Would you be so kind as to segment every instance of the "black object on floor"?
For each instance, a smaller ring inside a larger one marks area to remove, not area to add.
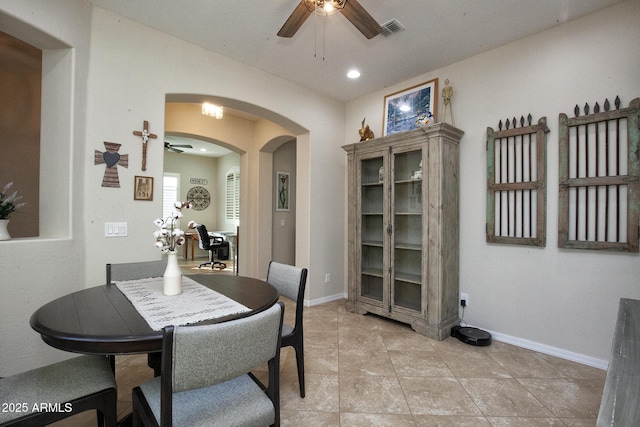
[[[461,341],[468,344],[476,346],[487,346],[491,344],[491,335],[489,332],[473,327],[462,327],[458,325],[451,328],[451,336],[456,337]]]

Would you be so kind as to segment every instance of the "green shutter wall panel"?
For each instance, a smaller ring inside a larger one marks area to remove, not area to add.
[[[487,196],[486,219],[486,240],[490,243],[496,243],[539,246],[546,246],[546,135],[549,131],[545,117],[539,119],[538,124],[532,124],[532,118],[529,114],[527,118],[521,117],[519,123],[514,119],[500,122],[497,131],[487,127]]]

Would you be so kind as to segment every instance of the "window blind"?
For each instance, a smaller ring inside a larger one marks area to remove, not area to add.
[[[227,221],[239,222],[240,183],[240,172],[239,167],[234,167],[227,172],[226,179],[226,204],[225,217]]]

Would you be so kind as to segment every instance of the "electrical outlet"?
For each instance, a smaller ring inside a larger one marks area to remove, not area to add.
[[[460,305],[464,305],[462,303],[462,301],[466,301],[465,302],[464,306],[467,307],[469,306],[469,297],[467,293],[460,293]]]
[[[330,273],[326,273],[325,276],[325,283],[329,283],[330,281]]]

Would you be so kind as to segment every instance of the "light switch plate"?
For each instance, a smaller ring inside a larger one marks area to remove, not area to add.
[[[128,228],[126,222],[119,222],[117,223],[105,223],[105,237],[126,237],[128,234]]]

